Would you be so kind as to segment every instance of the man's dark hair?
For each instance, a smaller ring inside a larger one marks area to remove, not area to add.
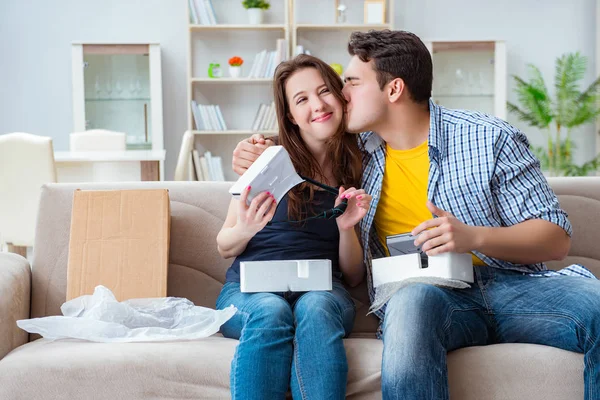
[[[347,49],[352,56],[356,55],[361,61],[366,62],[373,60],[378,83],[381,89],[394,78],[402,78],[413,100],[418,103],[426,103],[431,96],[433,75],[433,70],[431,54],[423,42],[413,33],[401,31],[382,30],[378,31],[372,30],[368,32],[352,32]]]

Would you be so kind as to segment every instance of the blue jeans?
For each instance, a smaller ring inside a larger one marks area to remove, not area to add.
[[[382,328],[384,345],[382,368],[382,390],[384,399],[449,399],[446,353],[459,348],[499,343],[529,343],[546,345],[584,354],[585,369],[584,374],[586,400],[600,400],[600,281],[588,278],[568,277],[534,277],[515,272],[485,267],[475,267],[475,282],[470,289],[454,290],[422,284],[415,284],[399,290],[388,302]]]
[[[294,399],[345,399],[348,368],[343,340],[352,330],[355,314],[355,306],[349,294],[341,283],[334,282],[332,291],[273,293],[241,293],[239,283],[229,282],[224,285],[217,301],[217,309],[222,309],[232,304],[238,309],[237,313],[220,328],[226,338],[240,339],[231,366],[230,380],[232,399],[284,399],[290,385]]]

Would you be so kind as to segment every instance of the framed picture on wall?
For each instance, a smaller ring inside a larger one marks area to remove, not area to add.
[[[364,0],[364,24],[385,24],[385,0]]]

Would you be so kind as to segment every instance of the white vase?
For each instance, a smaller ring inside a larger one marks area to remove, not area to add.
[[[249,20],[249,24],[257,25],[258,24],[262,24],[263,20],[263,9],[257,8],[249,8],[248,10],[247,8]]]
[[[229,66],[229,73],[230,77],[235,78],[239,78],[241,74],[241,66]]]

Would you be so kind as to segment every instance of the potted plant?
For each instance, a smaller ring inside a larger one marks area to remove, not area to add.
[[[263,20],[263,14],[264,10],[270,9],[270,3],[265,0],[243,0],[242,5],[248,10],[249,22],[251,24],[262,24]]]
[[[229,66],[229,73],[232,78],[237,78],[240,76],[241,72],[241,67],[243,63],[244,62],[242,58],[237,56],[234,56],[228,60]]]
[[[508,111],[516,114],[520,120],[527,122],[531,126],[539,128],[546,134],[547,146],[534,147],[533,151],[540,160],[542,169],[550,176],[570,176],[587,175],[597,169],[600,165],[600,154],[580,166],[573,163],[572,157],[574,146],[571,136],[572,129],[582,125],[593,123],[600,114],[599,100],[600,78],[596,79],[586,90],[580,91],[580,82],[584,77],[587,66],[587,59],[578,52],[564,54],[556,60],[555,72],[554,97],[550,95],[541,73],[537,67],[529,64],[529,72],[530,78],[528,82],[514,75],[516,86],[515,91],[518,96],[520,107],[512,103],[507,103]]]

